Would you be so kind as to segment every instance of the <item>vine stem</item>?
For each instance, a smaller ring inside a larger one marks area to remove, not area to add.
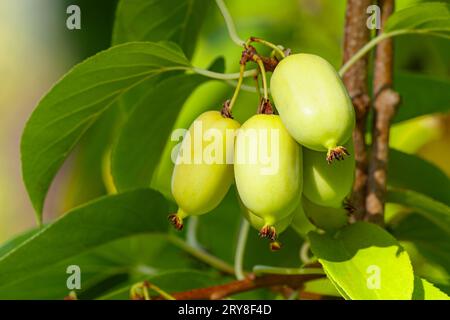
[[[261,58],[255,55],[254,58],[254,59],[257,63],[260,69],[260,73],[262,78],[264,94],[264,99],[267,100],[268,100],[268,94],[267,81],[265,69],[264,64]]]
[[[213,267],[218,270],[228,274],[234,275],[234,267],[219,258],[212,255],[201,249],[193,247],[175,235],[169,234],[168,239],[171,243],[190,254],[201,261]]]
[[[239,280],[243,280],[246,276],[244,271],[243,268],[243,264],[245,249],[247,241],[249,229],[249,223],[246,219],[242,218],[237,245],[235,255],[234,269],[236,277]]]
[[[300,249],[299,254],[300,258],[304,264],[307,264],[312,262],[313,260],[309,257],[308,253],[310,249],[310,245],[309,241],[305,241],[302,245]]]
[[[260,43],[272,49],[278,53],[281,57],[281,58],[285,58],[285,54],[282,49],[278,46],[270,42],[259,38],[253,37],[251,37],[248,42],[255,42]]]
[[[235,80],[240,78],[240,72],[238,73],[220,73],[200,68],[196,67],[193,67],[189,68],[185,68],[186,70],[190,70],[198,74],[211,78],[221,80]],[[243,76],[244,78],[254,76],[258,73],[258,69],[252,69],[254,70],[250,70],[244,71]]]
[[[277,267],[261,265],[258,265],[254,266],[253,271],[256,275],[266,274],[289,275],[325,275],[323,269],[319,268],[291,268]]]
[[[373,39],[367,43],[354,55],[341,67],[339,71],[339,75],[342,77],[349,69],[352,65],[366,54],[372,49],[379,43],[387,38],[395,36],[404,34],[411,33],[410,31],[406,30],[397,30],[399,31],[395,31],[381,34]]]
[[[198,249],[202,249],[197,239],[197,229],[199,220],[199,216],[192,216],[189,220],[186,237],[186,242],[191,246]]]
[[[241,47],[245,45],[245,41],[242,40],[238,35],[232,18],[223,0],[216,0],[216,3],[223,17],[228,30],[229,35],[232,41]]]

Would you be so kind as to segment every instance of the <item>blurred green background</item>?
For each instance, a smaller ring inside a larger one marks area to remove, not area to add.
[[[117,0],[87,0],[77,1],[55,0],[0,0],[0,218],[0,242],[34,225],[36,220],[21,179],[19,146],[21,133],[26,120],[41,97],[58,79],[74,65],[89,56],[109,46]],[[341,49],[346,1],[342,0],[227,0],[226,3],[235,21],[240,37],[258,36],[291,48],[295,52],[309,52],[321,55],[338,68],[342,59]],[[50,220],[72,207],[107,192],[102,179],[102,164],[107,143],[101,121],[87,135],[63,167],[52,185],[45,207],[45,222]],[[450,175],[450,118],[446,115],[434,115],[398,123],[392,129],[391,146],[403,151],[417,154],[434,163]],[[450,42],[436,38],[416,36],[405,36],[396,39],[395,66],[397,70],[432,75],[437,78],[449,80],[450,70]],[[207,19],[203,27],[192,64],[201,67],[208,67],[215,58],[222,56],[226,59],[226,72],[237,72],[241,49],[230,41],[223,20],[216,7],[212,5]],[[221,82],[210,82],[197,89],[186,104],[185,109],[200,110],[206,106],[217,108],[231,93],[233,87]],[[257,101],[256,95],[242,92],[235,108],[235,117],[240,121],[256,111]],[[81,7],[81,30],[67,30],[66,25],[66,7],[72,3]],[[397,0],[397,11],[421,0]]]

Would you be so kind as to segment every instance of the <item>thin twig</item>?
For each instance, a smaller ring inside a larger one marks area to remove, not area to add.
[[[233,281],[226,284],[213,286],[204,288],[194,289],[183,292],[171,293],[171,296],[178,300],[208,299],[213,300],[222,299],[229,296],[240,293],[255,290],[260,288],[264,288],[278,286],[287,286],[294,289],[301,288],[305,282],[324,277],[324,275],[277,275],[273,274],[269,275],[257,276],[250,274],[245,279]],[[158,299],[162,297],[154,297],[154,299]]]
[[[379,43],[376,50],[374,77],[373,83],[374,101],[374,116],[372,132],[372,144],[368,175],[366,206],[366,215],[364,220],[383,225],[384,223],[384,207],[386,191],[388,154],[389,148],[389,139],[390,123],[395,113],[400,100],[399,95],[392,89],[393,75],[393,40],[390,38]],[[379,3],[381,7],[381,21],[382,31],[387,20],[394,10],[394,0],[380,0]]]
[[[365,131],[367,116],[370,106],[370,99],[368,93],[367,77],[368,71],[368,55],[358,60],[353,60],[355,55],[367,44],[370,38],[370,31],[366,25],[367,16],[366,11],[372,0],[348,0],[347,5],[344,44],[344,66],[349,66],[348,62],[353,61],[353,63],[343,75],[343,80],[351,98],[355,110],[356,118],[356,126],[353,133],[354,149],[356,165],[355,180],[353,188],[352,203],[356,209],[354,215],[355,219],[362,217],[365,209],[365,199],[367,176],[367,158],[365,136]]]

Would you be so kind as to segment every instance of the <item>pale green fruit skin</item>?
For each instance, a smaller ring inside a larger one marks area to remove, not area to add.
[[[225,118],[217,111],[207,111],[199,116],[195,121],[202,121],[203,132],[211,128],[215,128],[222,133],[223,152],[224,160],[220,163],[207,164],[203,161],[200,163],[184,163],[176,164],[172,176],[172,181],[171,186],[172,194],[179,207],[178,216],[183,218],[189,215],[199,215],[204,214],[214,209],[222,201],[233,181],[233,168],[232,164],[227,164],[225,160],[226,154],[225,150],[227,143],[232,152],[234,149],[234,135],[231,141],[227,140],[226,133],[226,129],[236,130],[241,125],[233,119]],[[183,149],[190,148],[193,150],[194,140],[194,123],[188,130],[192,138],[190,144],[188,139],[184,139],[180,148],[180,153]],[[213,141],[206,141],[202,136],[202,152]]]
[[[350,137],[355,124],[355,116],[353,106],[346,90],[339,76],[333,67],[324,59],[316,55],[302,53],[291,55],[285,58],[278,64],[273,73],[270,85],[271,93],[280,116],[287,129],[297,142],[310,149],[323,152],[345,143]]]
[[[340,207],[334,208],[330,207],[320,206],[310,201],[305,197],[303,197],[302,201],[304,212],[305,214],[312,224],[321,229],[327,231],[334,231],[343,227],[348,224],[347,212],[344,208]]]
[[[243,124],[236,137],[234,169],[236,185],[241,199],[246,208],[264,220],[268,225],[272,225],[286,216],[295,209],[299,201],[298,195],[301,194],[303,180],[301,175],[302,161],[302,152],[300,147],[289,134],[277,115],[258,114],[250,118]],[[252,132],[264,134],[263,141],[267,141],[269,158],[274,159],[278,156],[278,167],[275,174],[261,174],[269,166],[258,157],[256,163],[250,163],[242,160],[249,152],[252,140],[247,137]],[[271,132],[278,132],[278,149],[271,151]]]
[[[339,207],[344,199],[350,192],[354,181],[355,163],[354,155],[353,140],[351,139],[343,146],[349,151],[350,155],[343,161],[335,161],[330,164],[326,161],[326,153],[314,151],[303,148],[303,172],[304,182],[303,195],[313,202],[323,206]]]
[[[299,204],[292,214],[293,216],[291,223],[291,226],[297,234],[298,234],[305,239],[308,233],[309,232],[317,229],[309,220],[304,211],[302,202],[301,200]]]
[[[261,218],[245,208],[243,208],[243,214],[247,221],[249,222],[252,227],[259,231],[260,230],[266,225],[266,222]],[[273,226],[275,228],[278,235],[280,234],[288,228],[291,223],[292,220],[294,215],[292,214],[289,215],[274,223]]]

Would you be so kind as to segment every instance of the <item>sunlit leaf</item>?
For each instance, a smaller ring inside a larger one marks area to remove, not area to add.
[[[322,265],[328,276],[335,283],[345,296],[351,299],[411,299],[413,290],[414,278],[410,261],[407,253],[389,233],[374,224],[360,222],[342,228],[335,237],[328,234],[319,234],[315,232],[310,232],[311,249]]]
[[[114,102],[130,89],[151,78],[157,78],[161,73],[188,68],[189,63],[181,51],[172,44],[148,43],[130,43],[113,47],[94,56],[77,65],[56,84],[41,100],[28,121],[24,130],[21,143],[22,164],[23,178],[33,205],[37,213],[38,220],[41,220],[44,199],[53,178],[60,167],[70,152],[84,134]]]

